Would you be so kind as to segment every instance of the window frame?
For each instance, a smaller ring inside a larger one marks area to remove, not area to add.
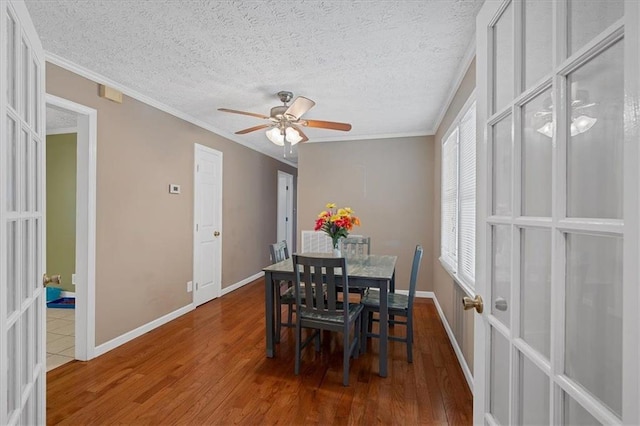
[[[440,250],[439,261],[443,267],[468,296],[475,297],[475,270],[474,277],[470,277],[466,274],[462,272],[462,262],[460,254],[462,250],[462,245],[460,231],[461,227],[461,199],[460,194],[461,160],[460,137],[460,126],[463,119],[472,108],[476,108],[477,115],[476,95],[474,90],[469,96],[443,136],[440,141],[441,147],[441,174],[440,189],[441,193],[440,206],[441,211],[440,226]],[[457,173],[456,186],[456,214],[455,233],[456,249],[455,264],[452,264],[447,256],[443,254],[444,246],[444,234],[442,231],[442,227],[444,220],[443,210],[444,178],[445,166],[444,157],[445,153],[444,146],[455,131],[457,133],[456,140],[456,163],[455,165]],[[477,165],[475,173],[476,179],[475,203],[474,208],[477,218]],[[476,148],[478,139],[477,124],[474,128]],[[474,239],[474,246],[472,251],[474,255],[474,264],[476,255],[475,238]],[[476,151],[476,166],[477,164],[477,149]],[[477,222],[475,232],[477,235]]]

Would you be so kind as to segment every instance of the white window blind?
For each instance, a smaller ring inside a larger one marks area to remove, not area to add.
[[[455,268],[457,263],[457,228],[458,198],[458,129],[456,128],[443,143],[442,150],[442,187],[441,206],[442,210],[441,219],[441,255],[444,261],[448,263],[451,267]]]
[[[476,217],[476,110],[475,103],[470,100],[452,125],[450,132],[442,144],[441,221],[441,259],[456,276],[458,281],[471,288],[475,282],[475,249]]]
[[[474,103],[463,117],[459,125],[459,197],[459,271],[467,283],[473,285],[475,278],[475,260],[476,206],[476,111]]]

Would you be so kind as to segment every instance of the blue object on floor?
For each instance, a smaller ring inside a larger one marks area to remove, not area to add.
[[[52,308],[75,309],[75,298],[73,297],[64,297],[48,302],[47,303],[47,308]]]
[[[46,301],[49,302],[60,298],[62,289],[61,288],[53,287],[46,287]]]

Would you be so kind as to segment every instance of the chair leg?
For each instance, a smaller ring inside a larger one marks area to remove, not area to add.
[[[288,324],[293,324],[292,319],[293,307],[293,303],[289,303],[288,306]]]
[[[413,326],[412,315],[408,315],[407,318],[407,334],[406,338],[407,342],[407,358],[409,363],[412,363],[412,355],[413,333]]]
[[[368,310],[364,309],[361,315],[360,334],[360,353],[365,355],[366,351],[366,347],[368,339],[367,333],[369,324],[368,317]]]
[[[295,356],[295,375],[299,375],[301,359],[301,341],[302,337],[301,328],[300,324],[297,321],[296,328],[296,333]]]
[[[343,334],[343,385],[348,387],[349,383],[349,364],[351,349],[349,342],[350,340],[349,336],[350,334],[348,328]]]
[[[362,317],[360,314],[356,319],[356,320],[353,333],[354,333],[354,342],[355,344],[353,350],[352,348],[354,359],[359,359],[361,340],[361,325]]]

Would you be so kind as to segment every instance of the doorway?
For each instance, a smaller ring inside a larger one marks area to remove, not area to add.
[[[62,307],[47,309],[47,371],[73,359],[86,361],[95,357],[95,253],[96,181],[97,111],[92,109],[52,95],[46,95],[46,119],[47,141],[45,148],[46,164],[54,165],[50,161],[62,161],[56,166],[57,171],[68,177],[73,176],[75,189],[67,187],[54,188],[49,185],[48,178],[58,179],[51,169],[45,175],[46,198],[52,202],[47,207],[47,219],[51,215],[66,216],[66,226],[72,226],[75,236],[63,242],[60,235],[56,236],[53,227],[62,225],[52,223],[44,230],[47,237],[45,259],[50,259],[65,271],[49,270],[50,274],[63,273],[62,293],[57,297],[64,300],[56,306],[64,306],[71,296],[75,299],[74,309]],[[64,197],[67,202],[61,205],[55,198]],[[47,268],[56,268],[52,262],[47,261]],[[49,189],[55,193],[49,195]],[[61,212],[54,209],[66,210]]]
[[[288,247],[290,252],[295,251],[292,242],[293,208],[293,175],[278,170],[278,184],[277,219],[277,241],[286,241]]]

